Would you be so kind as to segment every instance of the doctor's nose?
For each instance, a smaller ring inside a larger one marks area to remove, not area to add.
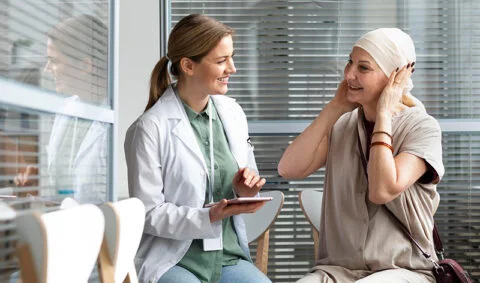
[[[46,72],[51,73],[52,73],[52,63],[50,59],[48,59],[44,67],[43,72],[48,73]]]
[[[233,74],[236,73],[236,69],[233,58],[231,58],[228,62],[228,66],[227,70],[229,74]]]

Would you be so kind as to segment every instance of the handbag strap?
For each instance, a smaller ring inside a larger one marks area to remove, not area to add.
[[[397,224],[408,239],[420,250],[423,256],[427,259],[431,260],[431,254],[430,254],[423,249],[420,245],[414,238],[408,230],[403,224],[393,213],[386,205],[383,205],[386,210],[393,218]],[[368,179],[367,162],[365,155],[362,149],[361,143],[359,135],[358,128],[357,129],[357,141],[359,152],[360,150],[361,159],[365,175],[368,183]],[[435,224],[434,227],[434,235],[435,249],[437,245],[437,241],[436,238],[437,238],[440,245],[441,247],[441,241],[437,230]],[[436,233],[436,237],[435,236]]]
[[[444,250],[443,245],[441,240],[440,235],[436,226],[434,222],[433,234],[434,246],[434,247],[438,257],[439,257],[439,260],[443,260],[444,258]]]

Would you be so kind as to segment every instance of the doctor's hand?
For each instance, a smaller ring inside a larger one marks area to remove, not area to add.
[[[212,223],[219,220],[235,215],[245,213],[252,213],[256,211],[262,207],[266,203],[264,202],[245,203],[241,204],[231,204],[227,205],[228,203],[226,199],[222,199],[219,203],[211,207],[209,211],[210,221]]]
[[[244,168],[240,168],[237,172],[233,178],[232,183],[235,193],[240,197],[252,197],[256,195],[260,190],[266,182],[266,178],[260,178],[256,173],[256,172],[246,167]]]
[[[38,185],[38,174],[39,172],[38,167],[32,165],[28,165],[23,172],[19,172],[14,178],[14,181],[15,185],[20,186],[31,186]]]

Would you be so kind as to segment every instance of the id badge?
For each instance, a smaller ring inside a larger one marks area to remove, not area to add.
[[[215,238],[211,238],[203,239],[203,243],[204,251],[209,251],[222,250],[223,248],[223,244],[222,235],[219,236],[221,237]]]

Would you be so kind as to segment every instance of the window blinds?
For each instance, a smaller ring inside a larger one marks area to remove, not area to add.
[[[442,200],[435,218],[449,256],[455,258],[476,278],[480,278],[480,126],[480,71],[480,1],[400,1],[254,1],[250,0],[210,1],[186,1],[170,0],[170,28],[185,15],[193,13],[205,13],[234,28],[236,32],[234,40],[236,73],[229,82],[229,96],[236,98],[247,114],[260,172],[267,177],[266,189],[283,190],[286,198],[284,207],[271,233],[269,267],[268,273],[273,282],[291,282],[303,275],[313,264],[313,242],[309,225],[301,212],[297,199],[297,192],[306,189],[323,190],[323,169],[302,181],[289,182],[277,176],[276,167],[282,153],[295,134],[289,131],[294,123],[309,123],[333,96],[338,84],[343,77],[343,70],[354,41],[365,32],[380,27],[398,27],[410,34],[416,46],[417,58],[413,80],[415,86],[412,93],[424,103],[428,112],[438,119],[443,128],[443,156],[446,173],[438,188]],[[273,126],[276,130],[269,129],[268,134],[258,130],[257,124]],[[444,127],[453,121],[455,127]]]

